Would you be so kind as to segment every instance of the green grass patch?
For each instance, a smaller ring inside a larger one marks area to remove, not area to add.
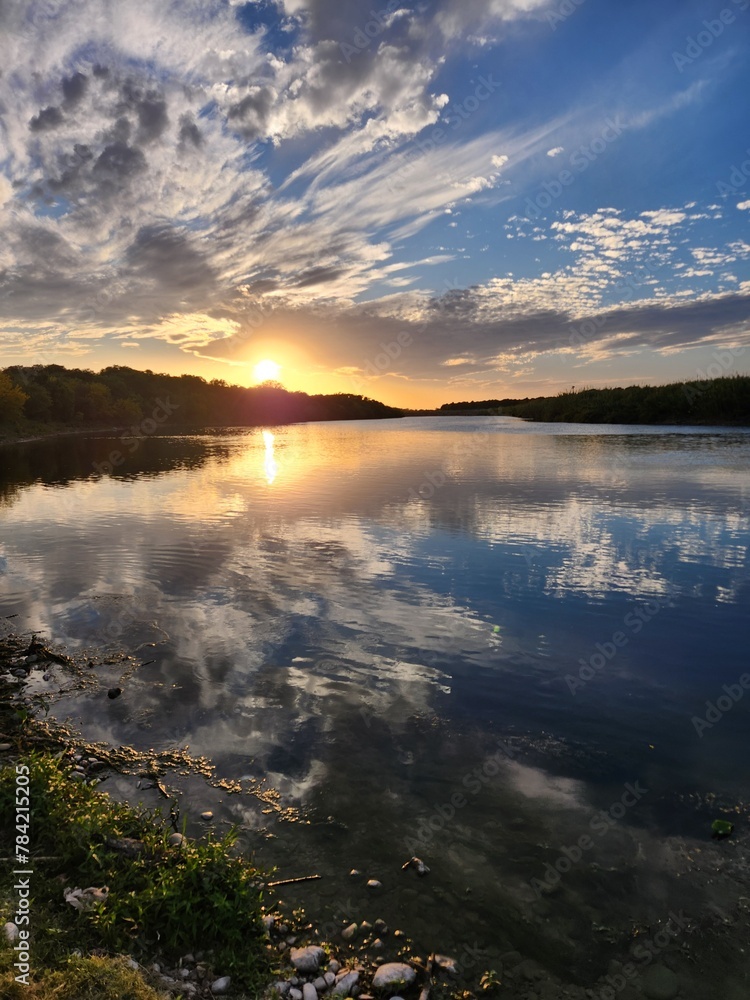
[[[186,840],[177,848],[166,843],[172,831],[159,812],[113,802],[105,792],[70,779],[71,769],[56,756],[35,752],[22,760],[29,768],[31,884],[31,925],[34,968],[59,969],[75,949],[103,948],[111,952],[131,954],[140,961],[158,958],[175,963],[185,953],[201,950],[220,975],[231,975],[236,986],[257,988],[269,980],[268,960],[261,917],[262,887],[260,873],[245,859],[231,852],[237,834],[232,832],[222,839]],[[0,830],[5,845],[14,844],[15,766],[0,770]],[[107,899],[82,912],[65,901],[64,888],[109,887]],[[15,904],[11,863],[4,864],[1,883],[5,919],[12,919]]]
[[[145,982],[139,971],[131,969],[122,957],[111,958],[94,956],[90,957],[72,957],[63,963],[59,969],[43,971],[29,986],[16,982],[11,972],[0,973],[0,995],[8,1000],[164,1000],[169,995],[157,991]]]

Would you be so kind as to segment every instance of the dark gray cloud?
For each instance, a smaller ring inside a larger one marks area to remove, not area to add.
[[[276,98],[276,93],[268,86],[253,86],[243,98],[229,107],[228,118],[231,124],[247,139],[251,140],[266,134],[268,119]]]
[[[167,128],[169,121],[166,102],[162,99],[150,96],[137,103],[137,110],[139,126],[137,141],[141,143],[147,143],[159,138]]]
[[[32,132],[41,132],[50,129],[54,129],[63,123],[64,119],[63,115],[59,107],[50,106],[43,109],[29,121],[29,126]]]
[[[204,142],[202,133],[189,114],[184,114],[180,119],[179,142],[181,148],[192,147],[196,149],[200,148]]]
[[[307,270],[301,273],[294,282],[295,287],[301,288],[324,284],[334,280],[346,273],[346,269],[339,267],[318,267]]]
[[[63,79],[62,84],[63,93],[66,104],[73,107],[81,101],[86,91],[88,84],[88,78],[80,72],[76,72],[72,76]]]
[[[134,177],[145,172],[147,168],[146,158],[140,148],[128,146],[125,142],[119,141],[106,146],[95,162],[92,173],[99,182],[102,192],[114,193],[130,182]]]
[[[130,273],[157,284],[164,289],[174,291],[197,291],[213,284],[216,276],[213,268],[202,253],[195,249],[185,234],[165,224],[156,224],[140,228],[132,244],[127,248],[126,259]]]

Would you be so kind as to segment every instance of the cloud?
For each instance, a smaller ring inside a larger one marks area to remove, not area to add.
[[[549,157],[556,157],[564,152],[564,147],[560,146],[556,146],[548,150],[546,155]]]
[[[739,210],[750,210],[750,200],[746,200],[748,201],[741,202],[736,205]]]

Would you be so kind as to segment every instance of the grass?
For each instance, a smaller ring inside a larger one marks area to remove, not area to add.
[[[29,768],[31,861],[33,968],[94,974],[98,965],[69,965],[74,950],[130,954],[141,961],[160,959],[173,964],[186,952],[202,951],[218,974],[231,976],[235,985],[256,990],[268,981],[269,969],[261,916],[261,874],[246,860],[231,853],[236,834],[198,842],[185,839],[180,847],[168,846],[167,839],[172,831],[159,812],[113,802],[105,792],[71,779],[68,764],[48,753],[33,753],[22,760]],[[0,835],[9,848],[14,842],[15,767],[0,770]],[[64,900],[64,888],[110,887],[107,899],[79,912]],[[15,903],[11,860],[0,875],[4,919],[12,919]],[[112,996],[151,1000],[154,994],[124,991],[112,992]],[[137,842],[134,856],[121,850],[123,837]],[[66,997],[48,976],[48,996]],[[122,979],[128,969],[110,966]],[[109,997],[109,992],[92,993],[91,997]],[[89,996],[82,990],[69,996]]]
[[[129,967],[123,958],[91,957],[74,957],[63,963],[59,969],[45,971],[29,986],[14,981],[11,973],[0,974],[0,987],[2,997],[8,1000],[164,1000],[166,994],[158,992],[146,983],[139,972]]]

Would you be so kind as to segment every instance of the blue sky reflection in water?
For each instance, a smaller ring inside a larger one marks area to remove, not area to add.
[[[105,646],[156,661],[132,674],[115,703],[103,694],[122,668],[96,668],[103,687],[60,702],[55,713],[79,720],[87,736],[146,747],[184,746],[212,756],[225,776],[266,775],[288,803],[301,806],[311,825],[279,825],[241,798],[192,803],[247,824],[252,847],[293,875],[315,869],[327,877],[314,890],[317,905],[338,919],[347,909],[409,927],[431,947],[454,948],[477,941],[490,959],[512,948],[588,985],[623,951],[626,929],[666,920],[669,909],[708,912],[712,903],[732,907],[728,869],[712,883],[697,873],[696,848],[716,850],[705,834],[719,807],[738,807],[737,823],[746,825],[750,698],[745,694],[699,735],[693,722],[747,671],[750,434],[745,431],[529,425],[506,418],[429,418],[289,427],[216,436],[147,439],[112,478],[92,472],[117,443],[103,438],[38,443],[6,451],[3,475],[0,611],[75,648]],[[551,897],[534,895],[529,886],[587,831],[594,845]],[[405,885],[399,865],[413,853],[422,854],[433,869],[431,879]],[[384,881],[384,895],[374,904],[347,877],[354,866]],[[599,836],[591,825],[599,809],[615,817]],[[628,787],[647,790],[625,807]],[[267,825],[274,839],[253,832]]]

